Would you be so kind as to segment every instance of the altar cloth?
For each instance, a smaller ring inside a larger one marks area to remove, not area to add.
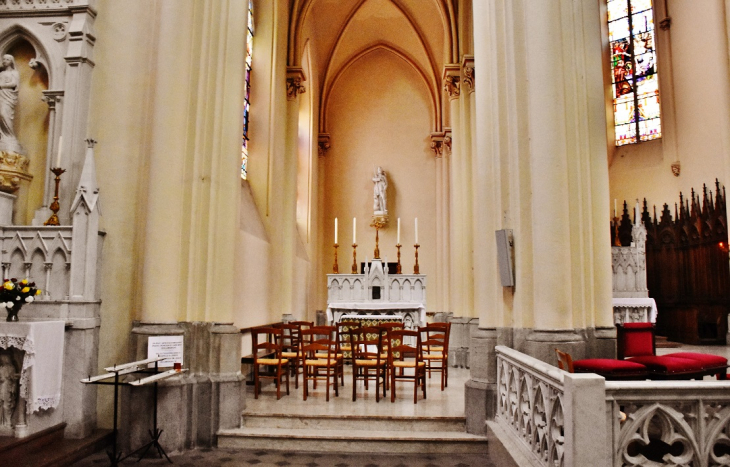
[[[0,322],[0,349],[6,349],[13,347],[24,352],[20,378],[20,396],[26,400],[27,413],[31,414],[38,411],[57,407],[61,399],[65,321],[21,321],[19,322]]]

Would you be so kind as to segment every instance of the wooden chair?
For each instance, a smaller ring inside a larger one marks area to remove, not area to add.
[[[252,335],[253,357],[254,387],[255,398],[257,399],[261,389],[261,379],[274,379],[276,386],[277,400],[281,399],[281,381],[286,377],[286,393],[288,396],[290,392],[289,383],[289,360],[282,357],[282,330],[271,327],[258,327],[251,330]],[[265,367],[263,373],[260,367]]]
[[[351,361],[353,357],[351,342],[351,337],[350,330],[357,329],[361,326],[359,321],[342,321],[336,324],[337,330],[338,352],[342,354],[345,362]]]
[[[419,386],[422,388],[423,398],[426,399],[426,367],[423,357],[420,333],[418,331],[402,330],[390,330],[387,335],[388,351],[388,364],[390,380],[391,402],[395,402],[397,381],[412,381],[414,384],[414,404],[417,403]],[[415,346],[409,345],[405,342],[411,341],[415,341]],[[406,370],[412,370],[412,372]]]
[[[352,361],[353,386],[352,395],[352,400],[356,402],[357,388],[357,380],[360,379],[364,382],[365,389],[368,390],[368,384],[369,380],[375,380],[376,386],[376,402],[379,402],[380,396],[380,385],[382,379],[383,397],[386,397],[387,370],[386,372],[387,358],[382,352],[384,337],[386,333],[381,327],[359,327],[349,329],[350,339],[353,354]]]
[[[298,382],[302,359],[301,346],[300,340],[301,328],[297,325],[289,323],[278,323],[273,326],[282,330],[281,343],[283,357],[289,360],[290,374],[295,378],[295,388],[298,389]]]
[[[310,328],[301,330],[302,352],[304,356],[303,372],[304,378],[303,400],[308,400],[309,380],[313,380],[313,388],[316,389],[316,382],[321,379],[326,381],[326,400],[329,402],[330,386],[334,384],[335,396],[339,395],[338,385],[339,369],[342,363],[342,358],[337,356],[336,326],[314,326]]]
[[[423,356],[426,366],[426,371],[430,380],[432,372],[441,372],[441,390],[448,386],[448,352],[450,328],[450,323],[431,323],[426,326],[418,328],[422,338]]]

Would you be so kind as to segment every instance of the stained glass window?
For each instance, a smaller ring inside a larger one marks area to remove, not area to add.
[[[246,49],[245,72],[245,85],[244,94],[243,117],[242,142],[241,179],[247,179],[248,152],[249,135],[248,128],[249,130],[250,90],[250,82],[252,59],[252,46],[254,30],[253,23],[253,7],[252,0],[249,0],[248,4]]]
[[[611,54],[611,63],[615,134],[616,146],[661,138],[661,127],[658,82],[656,67],[655,32],[652,7],[652,0],[607,0],[609,38]]]

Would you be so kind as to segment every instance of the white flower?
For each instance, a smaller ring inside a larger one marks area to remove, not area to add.
[[[0,308],[7,308],[7,304],[4,302],[0,302]]]
[[[13,302],[9,301],[4,303],[4,306],[8,308],[12,308],[13,304]]]
[[[21,296],[16,296],[15,300],[18,301],[21,299]]]
[[[25,298],[25,302],[29,303],[33,302],[34,298],[31,296],[29,296]]]

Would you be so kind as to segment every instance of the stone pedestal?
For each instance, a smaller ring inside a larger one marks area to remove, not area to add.
[[[14,202],[17,196],[11,194],[0,191],[0,225],[12,225],[12,218]]]
[[[240,331],[232,325],[204,322],[183,322],[167,324],[138,323],[132,328],[130,361],[147,359],[147,344],[150,336],[169,335],[184,335],[184,356],[183,368],[190,370],[179,376],[163,380],[158,384],[158,427],[164,431],[160,441],[167,453],[200,447],[210,447],[214,445],[216,432],[221,429],[240,427],[241,414],[245,404],[245,383],[240,371]],[[124,386],[121,392],[120,446],[124,452],[128,452],[148,442],[154,408],[153,387],[134,387]]]

